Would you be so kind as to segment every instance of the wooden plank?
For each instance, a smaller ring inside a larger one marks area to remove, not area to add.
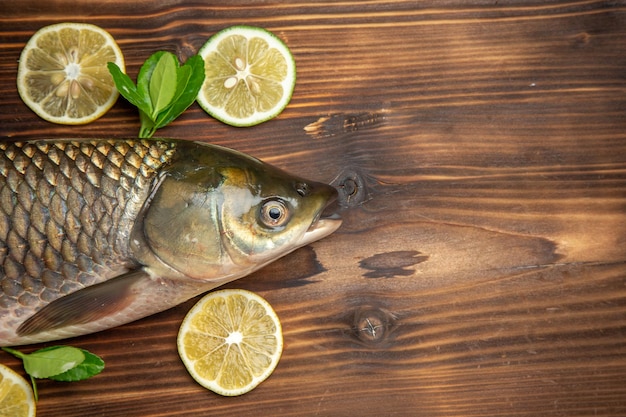
[[[588,415],[620,416],[626,414],[626,116],[625,82],[626,6],[621,2],[587,1],[484,1],[252,2],[82,2],[23,1],[0,12],[0,139],[48,137],[132,137],[139,130],[137,114],[122,99],[99,121],[81,127],[55,126],[40,120],[21,103],[15,85],[17,58],[26,41],[40,26],[60,21],[87,21],[104,27],[120,42],[132,78],[150,53],[165,48],[184,58],[194,53],[211,34],[224,27],[241,23],[267,27],[285,40],[297,59],[298,81],[291,104],[277,119],[249,129],[230,128],[212,120],[196,105],[158,135],[214,142],[242,150],[299,174],[338,185],[342,194],[344,225],[335,235],[302,249],[251,276],[228,285],[260,292],[275,308],[284,326],[285,350],[275,374],[251,393],[235,398],[221,398],[194,384],[177,357],[175,341],[178,325],[195,300],[163,313],[116,329],[67,341],[104,356],[106,372],[91,380],[73,384],[40,382],[40,416],[322,415],[527,416]],[[17,361],[2,352],[0,361],[19,369]]]

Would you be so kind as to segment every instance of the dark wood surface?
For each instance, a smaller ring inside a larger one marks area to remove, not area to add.
[[[621,1],[356,1],[352,2],[112,1],[86,2],[23,0],[3,3],[0,12],[0,138],[131,137],[138,131],[138,116],[122,98],[100,121],[81,127],[56,126],[42,121],[20,101],[15,85],[18,56],[26,41],[41,26],[66,20],[98,24],[114,35],[125,55],[129,74],[134,79],[141,63],[156,50],[170,50],[184,59],[195,52],[211,34],[233,24],[249,24],[268,28],[285,40],[295,56],[299,77],[290,106],[276,119],[254,128],[234,129],[211,119],[196,105],[157,135],[214,142],[241,150],[312,179],[335,182],[344,191],[345,223],[335,235],[298,251],[258,273],[229,285],[254,290],[269,300],[283,321],[285,347],[275,374],[249,394],[234,398],[218,397],[192,382],[178,358],[175,342],[178,325],[195,300],[163,313],[116,329],[67,341],[101,355],[108,365],[103,375],[75,384],[40,382],[39,416],[430,416],[626,416],[626,4]],[[19,363],[2,352],[0,361],[19,370]]]

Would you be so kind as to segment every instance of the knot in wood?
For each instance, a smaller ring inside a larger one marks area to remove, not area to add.
[[[382,309],[374,307],[362,307],[357,309],[355,313],[353,329],[357,338],[361,341],[370,344],[377,344],[386,339],[389,332],[393,324],[393,316],[388,312]]]
[[[366,183],[362,175],[359,174],[356,170],[350,169],[346,169],[333,181],[333,185],[337,188],[338,194],[338,202],[341,207],[354,207],[364,202],[368,199],[368,193]]]

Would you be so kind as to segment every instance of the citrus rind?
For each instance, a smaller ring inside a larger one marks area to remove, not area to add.
[[[0,364],[0,417],[35,417],[36,412],[36,408],[33,391],[27,381],[11,369],[5,366]]]
[[[19,95],[27,106],[43,119],[57,124],[78,125],[89,123],[104,115],[115,103],[119,95],[107,66],[107,62],[114,62],[124,72],[125,64],[121,50],[111,35],[103,29],[92,24],[65,22],[44,27],[38,30],[28,41],[21,54],[18,69],[17,85]]]
[[[181,325],[177,339],[178,351],[182,361],[193,379],[202,386],[218,394],[226,396],[237,396],[249,392],[270,376],[277,365],[283,348],[282,331],[278,317],[268,302],[258,295],[245,290],[225,289],[207,294],[189,311]]]
[[[295,62],[289,49],[283,41],[270,31],[257,27],[240,25],[227,28],[213,35],[201,48],[198,53],[205,60],[205,79],[197,97],[198,104],[211,116],[229,125],[240,127],[252,126],[273,118],[282,112],[289,102],[295,86],[296,76]]]

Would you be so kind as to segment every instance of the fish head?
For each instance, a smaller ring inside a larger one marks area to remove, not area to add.
[[[222,171],[225,179],[223,186],[223,202],[220,215],[220,223],[223,231],[224,247],[228,250],[230,258],[241,265],[248,263],[263,265],[300,247],[304,246],[324,237],[335,231],[342,222],[336,214],[328,215],[328,209],[337,198],[337,191],[329,185],[291,176],[281,171],[273,169],[256,170],[236,168],[230,168]]]
[[[329,235],[341,225],[341,218],[330,210],[337,198],[337,190],[330,185],[297,177],[247,155],[216,146],[206,147],[199,145],[194,153],[183,158],[164,175],[146,209],[143,217],[141,237],[133,239],[140,250],[142,261],[154,275],[178,274],[185,277],[212,282],[216,286],[246,275],[299,248]]]

